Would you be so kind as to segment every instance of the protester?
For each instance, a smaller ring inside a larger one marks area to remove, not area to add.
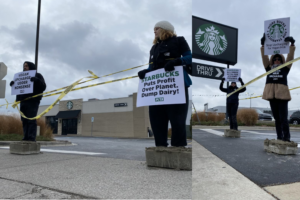
[[[245,92],[246,91],[246,87],[228,97],[226,101],[226,107],[230,123],[230,129],[237,130],[238,130],[237,119],[236,117],[239,104],[239,93]],[[231,84],[227,89],[223,88],[223,83],[224,85],[225,78],[223,78],[220,84],[220,87],[219,87],[221,91],[226,93],[229,94],[233,92],[239,88],[236,86],[236,82],[231,82]],[[239,82],[240,80],[242,87],[244,84],[243,79],[239,78]]]
[[[34,86],[33,93],[28,94],[18,95],[16,97],[16,101],[21,101],[20,106],[20,110],[25,116],[29,118],[35,117],[36,118],[41,98],[42,100],[42,96],[37,97],[29,100],[25,100],[27,98],[44,92],[46,88],[46,84],[43,77],[40,73],[36,73],[35,77],[31,77],[30,81],[34,82]],[[28,141],[35,141],[36,139],[37,128],[37,124],[36,120],[29,120],[22,117],[21,118],[23,126],[24,138],[21,140]],[[33,70],[37,70],[35,64],[31,62],[25,61],[23,65],[23,71]],[[10,86],[14,86],[14,81],[11,81]]]
[[[287,76],[289,74],[292,64],[287,66],[270,74],[266,78],[266,83],[263,94],[262,98],[269,101],[270,105],[275,121],[277,135],[277,139],[290,142],[290,133],[288,119],[288,103],[291,99],[291,97],[288,85]],[[281,54],[272,55],[270,59],[269,59],[268,55],[264,55],[264,51],[265,33],[261,40],[261,46],[262,44],[261,51],[262,60],[266,71],[269,71],[274,68],[278,67],[278,66],[294,59],[295,46],[294,45],[295,41],[293,37],[289,37],[285,38],[285,42],[291,42],[289,49],[289,53],[285,62],[285,57]]]
[[[149,68],[138,72],[139,78],[144,79],[147,72],[163,68],[167,71],[173,71],[175,66],[182,66],[180,65],[189,66],[192,62],[192,58],[191,51],[184,37],[177,37],[174,31],[174,27],[169,21],[161,21],[155,24],[154,29],[155,39],[154,37],[153,45],[150,51]],[[184,67],[184,79],[185,87],[186,103],[184,104],[161,105],[149,106],[149,111],[150,121],[155,139],[156,146],[168,146],[168,122],[170,121],[172,129],[171,146],[187,146],[186,135],[186,124],[185,124],[187,115],[189,98],[188,89],[192,83],[191,79],[187,73],[187,67]]]

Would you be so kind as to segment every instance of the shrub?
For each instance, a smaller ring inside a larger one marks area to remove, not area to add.
[[[258,119],[258,112],[257,114],[256,110],[252,109],[240,109],[239,111],[238,109],[237,115],[237,119],[238,123],[241,123],[246,125],[247,126],[252,126],[256,124]]]
[[[194,113],[192,116],[192,120],[195,122],[198,122],[198,120],[197,116],[198,115],[200,122],[200,123],[203,122],[218,122],[222,121],[225,117],[225,114],[223,113],[209,113],[201,112],[197,112],[197,115]]]
[[[23,131],[22,122],[20,117],[18,114],[14,114],[12,115],[0,115],[0,134],[12,134],[23,135]],[[40,126],[40,135],[45,137],[48,138],[53,138],[53,131],[46,123],[44,119],[38,119],[37,121],[37,125]]]

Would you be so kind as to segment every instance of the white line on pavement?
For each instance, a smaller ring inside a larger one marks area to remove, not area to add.
[[[41,152],[59,153],[72,154],[87,155],[102,155],[107,153],[101,153],[89,152],[73,151],[58,150],[46,149],[41,149]],[[9,147],[0,147],[0,148],[5,149],[9,149]]]
[[[218,131],[211,129],[198,129],[201,130],[214,134],[219,136],[223,136],[224,134],[224,132]]]
[[[273,133],[275,134],[271,133],[261,133],[253,131],[242,130],[242,132],[250,133],[254,134],[263,135],[269,135],[274,136],[277,134]]]

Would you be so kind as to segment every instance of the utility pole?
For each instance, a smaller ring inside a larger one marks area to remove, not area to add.
[[[38,0],[38,7],[37,20],[37,24],[36,37],[36,41],[35,56],[35,63],[37,70],[38,68],[38,58],[39,42],[39,37],[40,21],[40,14],[41,4],[41,0]]]

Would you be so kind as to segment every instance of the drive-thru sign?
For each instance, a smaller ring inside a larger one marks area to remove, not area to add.
[[[227,68],[221,67],[220,67],[204,64],[198,63],[194,63],[193,61],[192,66],[192,76],[207,78],[221,80],[224,76],[224,70]]]

